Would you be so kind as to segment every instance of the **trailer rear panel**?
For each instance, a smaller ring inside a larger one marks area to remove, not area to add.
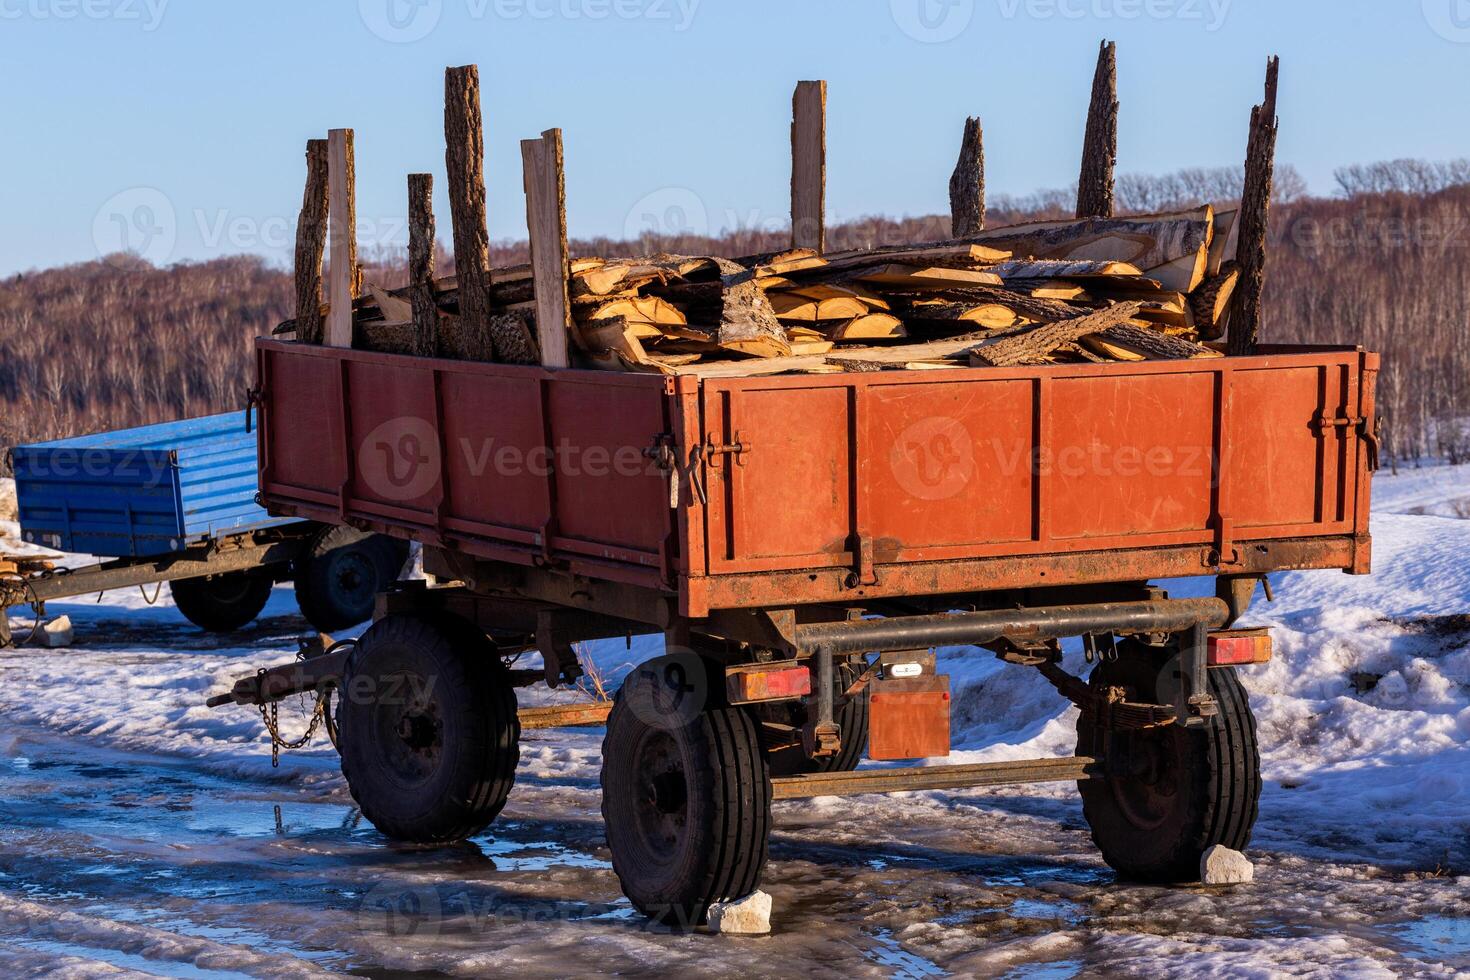
[[[16,447],[12,451],[20,523],[25,540],[61,551],[110,557],[139,557],[177,552],[208,538],[280,524],[255,501],[258,477],[255,436],[247,431],[242,413],[232,413],[93,434]]]
[[[683,613],[699,617],[710,609],[1297,568],[1368,569],[1368,500],[1376,355],[1349,348],[1270,347],[1246,358],[715,379],[475,364],[261,340],[261,490],[272,513],[356,524],[497,560],[564,567],[577,573],[677,592]]]

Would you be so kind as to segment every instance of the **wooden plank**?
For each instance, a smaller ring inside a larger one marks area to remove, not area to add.
[[[813,248],[820,253],[825,248],[825,198],[826,156],[825,133],[826,81],[802,81],[797,84],[793,97],[793,118],[791,128],[792,160],[791,194],[792,248]]]
[[[562,139],[560,129],[549,129],[538,140],[526,140],[521,142],[536,311],[536,337],[542,366],[563,369],[569,366],[568,334],[571,329],[568,283],[570,272],[567,243]]]
[[[294,262],[294,273],[296,304],[296,340],[303,343],[322,344],[324,323],[322,312],[323,294],[323,260],[329,220],[328,199],[329,172],[327,140],[308,140],[306,149],[307,177],[297,229]]]
[[[329,346],[351,348],[353,338],[353,307],[357,260],[355,233],[355,181],[353,135],[352,129],[335,129],[328,133],[328,168],[330,231],[330,261],[328,291],[329,311],[325,330],[324,343]]]
[[[445,69],[445,157],[458,289],[459,327],[476,360],[505,360],[505,352],[497,350],[490,329],[491,279],[484,166],[484,142],[478,69],[473,65]]]
[[[413,328],[413,352],[420,356],[434,356],[437,351],[439,313],[433,290],[434,266],[435,222],[432,206],[433,179],[431,174],[420,173],[408,175],[409,217],[409,298]]]
[[[1044,259],[1082,259],[1123,261],[1147,272],[1154,269],[1170,288],[1185,293],[1196,287],[1206,273],[1215,231],[1213,208],[1207,205],[1175,212],[1110,219],[1101,218],[1061,221],[1034,222],[1005,228],[992,229],[977,236],[975,240],[1011,250],[1016,255]]]
[[[1079,218],[1112,216],[1114,203],[1114,172],[1117,155],[1118,123],[1118,103],[1116,81],[1116,44],[1105,40],[1100,47],[1094,79],[1084,140],[1076,213]]]
[[[951,209],[951,233],[954,238],[966,238],[980,233],[984,229],[986,208],[985,193],[985,175],[982,125],[979,117],[968,117],[965,124],[959,156],[949,184],[949,193]]]

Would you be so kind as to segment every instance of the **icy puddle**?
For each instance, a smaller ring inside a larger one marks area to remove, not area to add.
[[[654,975],[744,976],[801,973],[815,977],[1074,976],[1106,972],[1143,976],[1169,972],[1186,953],[1203,969],[1312,974],[1350,971],[1449,976],[1470,969],[1470,879],[1405,877],[1362,867],[1327,866],[1285,853],[1258,854],[1258,884],[1239,889],[1151,888],[1118,884],[1093,853],[1073,800],[1027,795],[938,794],[782,805],[765,885],[775,900],[774,935],[756,940],[677,934],[647,927],[620,895],[602,843],[596,791],[561,786],[542,771],[561,736],[529,741],[524,779],[494,832],[453,848],[421,849],[389,845],[359,815],[339,789],[309,790],[286,782],[225,778],[199,763],[95,747],[38,731],[18,734],[0,761],[0,970],[9,976],[86,965],[174,977],[305,977],[340,974],[380,977]],[[577,746],[595,745],[595,735],[566,735]]]

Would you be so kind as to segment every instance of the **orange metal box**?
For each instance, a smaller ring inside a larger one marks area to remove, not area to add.
[[[262,340],[258,343],[261,491],[272,513],[362,526],[497,561],[540,566],[665,591],[685,617],[713,610],[1208,574],[1249,574],[1296,567],[1368,571],[1368,502],[1377,355],[1352,348],[1264,347],[1258,356],[1176,361],[708,379],[444,361]]]

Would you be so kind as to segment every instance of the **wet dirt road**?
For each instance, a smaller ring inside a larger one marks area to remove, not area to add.
[[[183,977],[360,975],[372,976],[765,975],[825,977],[984,975],[1072,976],[1104,970],[1141,976],[1189,969],[1217,973],[1453,975],[1470,969],[1470,880],[1321,863],[1284,851],[1256,851],[1257,884],[1225,890],[1119,885],[1093,852],[1075,798],[991,792],[780,804],[765,887],[775,899],[774,934],[761,940],[678,934],[647,927],[620,896],[602,840],[594,769],[553,779],[538,774],[542,748],[592,757],[598,733],[527,733],[527,763],[505,814],[491,832],[458,847],[427,850],[391,846],[361,819],[340,787],[304,788],[289,778],[289,759],[277,781],[219,775],[191,760],[117,751],[22,726],[6,732],[0,752],[0,969],[13,976],[52,968],[65,975],[100,975],[107,969]]]

